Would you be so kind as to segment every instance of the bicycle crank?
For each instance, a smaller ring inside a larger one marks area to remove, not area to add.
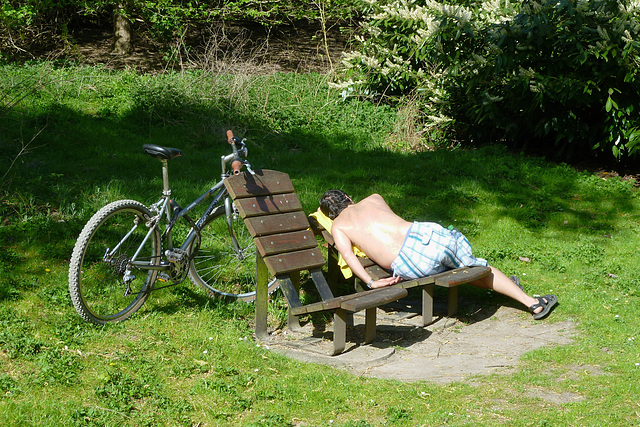
[[[172,281],[176,283],[181,283],[186,278],[188,271],[189,259],[187,255],[186,251],[180,249],[174,248],[174,249],[165,251],[165,255],[167,259],[170,263],[169,276]]]

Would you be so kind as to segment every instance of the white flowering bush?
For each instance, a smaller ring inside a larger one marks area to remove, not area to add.
[[[500,141],[517,147],[532,146],[565,158],[573,154],[605,150],[619,158],[632,156],[640,152],[640,86],[638,42],[640,27],[638,23],[640,1],[586,0],[490,0],[486,1],[460,0],[401,0],[389,1],[365,0],[365,20],[358,50],[345,55],[343,63],[348,82],[344,87],[344,95],[366,89],[369,93],[393,98],[419,93],[425,117],[450,118],[457,132],[477,141]]]

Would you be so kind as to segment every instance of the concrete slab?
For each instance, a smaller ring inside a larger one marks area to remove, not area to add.
[[[364,330],[364,315],[359,313],[354,316],[354,326],[348,329],[347,348],[342,355],[330,356],[333,347],[331,324],[323,331],[314,330],[311,324],[306,324],[300,332],[280,331],[271,334],[267,343],[272,350],[303,362],[324,364],[347,370],[359,376],[392,379],[404,381],[430,381],[440,383],[463,381],[471,376],[493,373],[507,373],[516,369],[522,354],[543,346],[570,344],[575,333],[575,326],[572,322],[534,321],[529,313],[512,307],[492,307],[475,310],[462,302],[459,312],[464,314],[454,318],[440,317],[432,324],[422,328],[419,313],[420,305],[410,301],[406,304],[396,304],[377,309],[378,331],[376,340],[371,345],[362,345]],[[445,310],[436,306],[436,314]]]

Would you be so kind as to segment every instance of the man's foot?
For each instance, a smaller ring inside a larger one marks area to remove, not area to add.
[[[553,308],[557,303],[557,297],[554,295],[546,295],[541,297],[537,297],[536,299],[539,303],[534,304],[529,307],[529,311],[533,313],[534,320],[539,320],[547,316],[551,312]],[[536,312],[539,308],[543,308],[540,311]]]

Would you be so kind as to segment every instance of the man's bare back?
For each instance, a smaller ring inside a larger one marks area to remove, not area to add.
[[[341,213],[334,221],[331,232],[335,239],[338,250],[342,253],[344,248],[350,250],[352,244],[359,248],[370,258],[384,268],[389,268],[399,253],[405,237],[412,224],[395,214],[379,194],[374,194],[359,202],[348,206]]]

